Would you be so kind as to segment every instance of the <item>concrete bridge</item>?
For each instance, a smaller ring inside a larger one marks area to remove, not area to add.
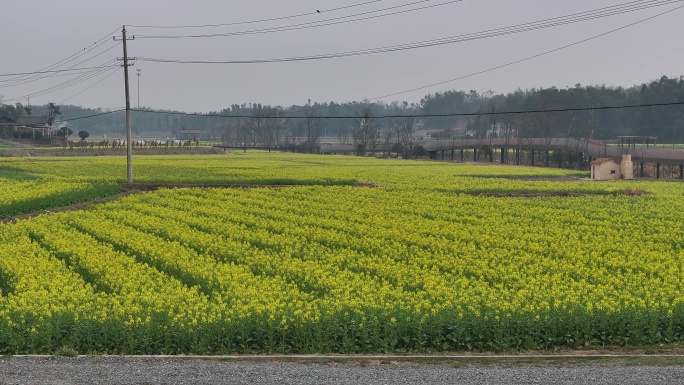
[[[661,174],[661,167],[666,165],[679,166],[678,178],[684,179],[684,150],[655,148],[655,145],[624,147],[608,145],[603,142],[560,138],[515,138],[513,139],[460,139],[418,143],[423,146],[431,159],[437,160],[498,162],[504,164],[547,166],[552,166],[554,162],[549,155],[556,150],[562,150],[567,154],[574,153],[574,163],[578,164],[580,169],[588,169],[588,163],[597,158],[610,158],[616,161],[621,161],[623,154],[631,154],[636,168],[634,176],[645,176],[644,168],[653,169],[655,177],[659,178]],[[354,154],[356,150],[354,145],[329,144],[321,146],[321,153],[338,154]],[[380,152],[381,145],[375,151]]]
[[[631,154],[634,161],[641,161],[649,163],[680,164],[684,163],[684,150],[659,149],[652,145],[647,148],[631,148],[609,145],[596,141],[582,141],[574,139],[556,138],[531,138],[527,139],[468,139],[444,142],[431,142],[423,145],[428,153],[438,153],[444,151],[467,149],[481,149],[485,146],[494,150],[506,149],[511,150],[519,149],[525,151],[534,150],[540,152],[559,150],[573,150],[593,158],[611,158],[619,162],[623,154]]]

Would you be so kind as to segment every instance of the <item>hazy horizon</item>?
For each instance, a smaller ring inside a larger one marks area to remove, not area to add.
[[[254,103],[283,106],[302,105],[308,101],[341,103],[381,97],[382,102],[403,101],[416,104],[426,94],[454,90],[506,93],[521,89],[599,85],[627,88],[659,79],[662,75],[679,78],[684,55],[674,44],[684,28],[678,21],[681,9],[632,26],[628,25],[683,5],[673,0],[668,5],[544,29],[458,43],[386,53],[319,60],[250,64],[181,64],[138,61],[130,69],[131,106],[138,106],[138,80],[140,81],[140,107],[195,112],[218,111],[233,104]],[[285,3],[262,0],[230,2],[210,1],[184,2],[176,0],[122,1],[103,10],[84,0],[67,0],[56,6],[42,1],[11,2],[2,6],[8,15],[31,15],[30,28],[26,28],[25,18],[7,18],[0,26],[8,53],[0,66],[0,74],[37,71],[83,50],[88,54],[57,69],[94,67],[123,56],[120,46],[110,38],[120,35],[121,25],[126,24],[130,35],[139,36],[128,44],[129,57],[179,60],[232,61],[286,58],[371,49],[487,31],[627,3],[623,1],[561,1],[521,0],[514,3],[501,0],[461,1],[391,1],[331,1],[295,0]],[[0,93],[8,103],[27,102],[27,95],[48,89],[30,98],[32,106],[51,102],[94,108],[116,108],[124,106],[123,71],[109,68],[84,81],[75,75],[54,74],[38,81],[11,86],[7,76],[0,77]],[[223,24],[273,18],[281,20],[227,26],[196,28],[142,28],[135,25]],[[143,35],[189,35],[238,32],[238,36],[206,38],[145,39]],[[456,81],[448,81],[554,50],[558,51]],[[281,27],[294,30],[255,34],[249,31]],[[353,22],[349,20],[400,11],[404,13]],[[308,28],[323,19],[338,24]],[[648,1],[632,1],[630,6],[656,4]],[[99,39],[104,39],[93,52],[88,51]],[[624,29],[599,37],[595,36],[620,28]],[[405,12],[422,6],[431,8]]]

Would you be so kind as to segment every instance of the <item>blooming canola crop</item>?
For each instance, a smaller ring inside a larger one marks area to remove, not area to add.
[[[296,178],[309,185],[278,188],[236,189],[203,188],[167,189],[134,195],[84,210],[47,215],[0,226],[0,350],[6,353],[50,352],[65,345],[84,353],[375,352],[536,349],[601,345],[639,345],[682,341],[684,324],[683,226],[677,215],[684,207],[678,185],[672,183],[524,180],[530,172],[562,175],[562,170],[424,163],[336,157],[296,156],[259,154],[218,169],[224,176],[249,164],[260,178],[287,178],[290,171],[280,171],[272,164],[298,164]],[[563,191],[582,192],[583,196],[491,197],[476,195],[484,191]],[[329,170],[326,181],[362,180],[379,184],[374,188],[320,184],[322,170]],[[651,195],[621,196],[623,189],[645,190]],[[187,160],[182,166],[202,168],[202,164]],[[519,178],[512,180],[499,175],[506,172]]]

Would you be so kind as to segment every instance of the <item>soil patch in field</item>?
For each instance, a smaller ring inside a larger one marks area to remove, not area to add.
[[[457,176],[464,176],[472,178],[491,179],[500,179],[524,181],[556,181],[575,182],[591,180],[584,176],[575,175],[557,176],[551,176],[543,174],[522,175],[518,176],[512,176],[509,174],[501,174],[491,173],[489,174],[482,174],[454,175]]]
[[[589,180],[585,177],[571,176],[547,177],[541,177],[533,176],[527,177],[521,176],[519,177],[506,177],[506,179],[511,180],[534,181],[584,181]]]
[[[492,197],[515,197],[524,198],[547,197],[579,197],[602,196],[606,196],[610,195],[617,196],[637,196],[650,195],[650,192],[642,190],[630,190],[626,189],[612,192],[607,191],[605,192],[579,192],[557,191],[538,192],[522,190],[503,192],[474,192],[470,195]]]

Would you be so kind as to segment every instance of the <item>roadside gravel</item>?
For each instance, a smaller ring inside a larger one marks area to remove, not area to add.
[[[426,363],[377,361],[371,362],[331,362],[235,361],[171,358],[151,358],[112,356],[85,356],[73,358],[46,356],[42,357],[12,357],[0,358],[0,384],[49,384],[54,385],[77,384],[285,384],[301,385],[318,384],[489,384],[684,384],[684,365],[668,365],[664,366],[598,362],[540,364],[460,363],[456,362]]]

